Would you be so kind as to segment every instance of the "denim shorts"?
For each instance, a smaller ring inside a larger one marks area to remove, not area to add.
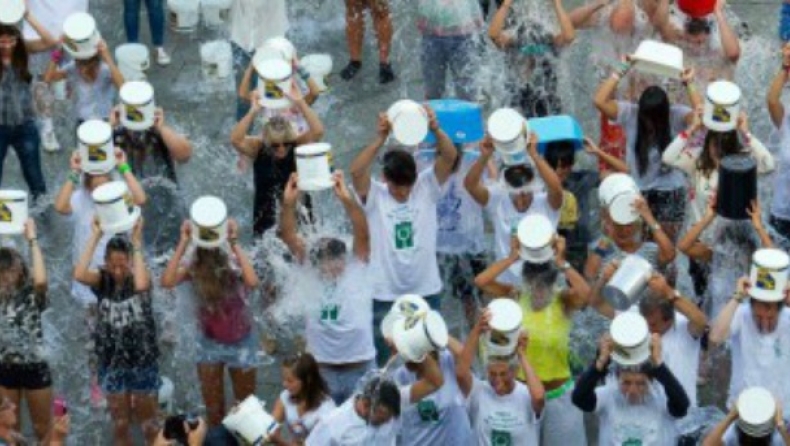
[[[159,388],[160,380],[158,367],[157,365],[146,367],[135,367],[129,368],[100,366],[98,370],[98,377],[99,383],[104,393],[108,394],[137,393],[156,394]]]
[[[200,364],[223,364],[230,368],[237,368],[242,369],[258,367],[258,338],[255,332],[251,331],[244,339],[232,344],[223,344],[207,337],[201,331],[197,335],[196,363]]]

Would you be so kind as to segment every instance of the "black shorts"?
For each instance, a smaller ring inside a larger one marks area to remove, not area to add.
[[[50,369],[47,363],[42,362],[38,363],[0,363],[0,386],[10,389],[38,390],[47,388],[52,386],[52,379]]]

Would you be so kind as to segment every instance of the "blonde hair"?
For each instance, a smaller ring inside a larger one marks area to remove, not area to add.
[[[266,144],[275,144],[287,142],[293,142],[297,139],[297,135],[293,125],[282,116],[274,116],[263,126],[263,139]]]

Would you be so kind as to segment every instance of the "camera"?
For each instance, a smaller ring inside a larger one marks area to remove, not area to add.
[[[188,433],[185,429],[184,423],[186,422],[189,428],[189,432],[197,428],[199,424],[199,420],[198,416],[191,414],[178,414],[180,415],[169,416],[165,421],[163,433],[165,439],[178,442],[178,444],[184,445],[188,445],[187,437]]]

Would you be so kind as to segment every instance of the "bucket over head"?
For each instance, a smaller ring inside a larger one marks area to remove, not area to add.
[[[702,18],[714,12],[716,0],[678,0],[677,4],[679,9],[688,16],[692,18]]]
[[[427,113],[421,104],[411,100],[400,100],[391,105],[387,112],[387,116],[392,128],[392,132],[396,140],[402,144],[408,146],[415,146],[424,140],[429,131],[429,121]]]
[[[264,408],[265,403],[261,401],[254,395],[250,395],[244,400],[232,409],[228,415],[223,419],[222,424],[238,439],[244,444],[255,445],[261,445],[269,440],[270,436],[278,429],[279,425],[276,421]]]
[[[95,20],[90,14],[83,12],[77,12],[68,16],[64,22],[63,27],[63,48],[75,59],[89,59],[96,55],[98,51],[98,44],[101,38],[97,29]]]
[[[544,155],[548,144],[560,141],[567,141],[571,142],[577,151],[583,148],[583,132],[581,127],[577,120],[573,117],[568,115],[558,115],[528,119],[527,121],[530,132],[535,133],[538,138],[538,152]]]
[[[784,298],[784,291],[786,287],[788,279],[788,266],[790,266],[790,258],[787,253],[779,249],[768,248],[770,249],[759,249],[753,254],[750,272],[750,280],[749,295],[754,299],[765,302],[781,302]]]
[[[527,121],[522,115],[512,108],[502,108],[497,110],[488,118],[487,125],[487,131],[494,141],[495,148],[502,158],[503,162],[507,165],[512,165],[521,164],[527,162],[527,136],[530,132]]]
[[[751,155],[729,155],[720,160],[717,192],[716,209],[718,215],[733,220],[746,220],[751,218],[748,212],[752,203],[757,197],[757,163]]]
[[[520,255],[523,260],[532,263],[544,263],[549,261],[553,258],[555,254],[552,246],[552,242],[556,233],[556,228],[547,217],[541,214],[533,214],[525,217],[519,222],[517,230],[517,235],[521,246],[520,251]]]
[[[487,307],[491,314],[491,319],[489,323],[491,329],[486,340],[487,354],[497,356],[509,356],[513,354],[517,346],[523,317],[523,313],[519,304],[511,298],[498,298],[491,301]]]
[[[639,198],[639,194],[628,191],[625,191],[615,196],[610,202],[608,209],[608,213],[611,218],[616,224],[623,225],[631,224],[639,220],[640,216],[634,206],[634,202]]]
[[[684,69],[683,54],[682,50],[676,46],[665,43],[652,40],[645,40],[641,42],[633,56],[634,64],[634,68],[646,73],[669,78],[679,78]]]
[[[639,189],[632,177],[624,173],[613,173],[606,176],[601,182],[598,189],[598,196],[601,207],[608,207],[613,199],[618,195],[625,191],[639,193]]]
[[[119,94],[123,105],[121,113],[121,122],[123,126],[131,130],[138,131],[144,131],[154,126],[155,114],[154,89],[148,82],[142,81],[133,81],[124,83],[120,90]]]
[[[15,235],[24,233],[24,225],[28,218],[28,194],[20,190],[0,190],[0,235]]]
[[[311,77],[315,82],[321,92],[327,91],[329,89],[327,80],[333,68],[333,61],[331,55],[327,54],[313,54],[303,57],[300,61],[302,66],[309,72]]]
[[[260,79],[261,104],[266,108],[277,109],[287,108],[291,106],[291,102],[286,95],[290,90],[292,86],[292,66],[284,61],[276,59],[265,59],[260,61],[255,67]]]
[[[719,80],[708,85],[706,95],[702,119],[703,123],[708,129],[721,132],[728,131],[736,129],[741,107],[741,89],[734,83],[723,80]]]
[[[743,432],[752,437],[761,437],[769,435],[773,432],[775,428],[776,401],[772,394],[766,389],[761,387],[749,387],[741,392],[736,402],[738,414],[737,425]]]
[[[94,175],[99,175],[107,173],[113,170],[116,164],[112,134],[112,128],[108,123],[102,120],[88,120],[81,124],[78,128],[77,134],[79,142],[79,149],[82,171]]]
[[[461,144],[472,143],[482,140],[485,134],[484,123],[482,112],[482,107],[477,103],[455,99],[438,99],[429,101],[430,106],[435,113],[439,126],[455,144]],[[435,145],[437,137],[430,131],[423,142]]]
[[[140,208],[134,204],[125,182],[121,181],[113,181],[102,185],[98,187],[93,191],[92,196],[93,200],[96,205],[96,210],[103,233],[112,234],[128,231],[133,227],[140,215]]]
[[[629,308],[640,296],[646,287],[649,280],[653,272],[653,268],[651,264],[642,257],[636,254],[630,254],[623,258],[617,270],[602,290],[604,296],[616,309],[625,310]]]
[[[23,18],[26,11],[26,8],[24,0],[5,0],[0,8],[0,23],[8,25],[15,25],[22,21]]]
[[[263,46],[269,50],[278,52],[283,61],[290,63],[298,55],[294,45],[289,40],[282,36],[278,36],[266,40]]]
[[[392,338],[400,356],[409,362],[422,362],[430,352],[446,347],[449,339],[448,329],[444,320],[440,314],[432,309],[425,314],[396,320],[393,325]]]
[[[190,209],[190,213],[192,228],[192,240],[197,246],[205,248],[215,248],[221,246],[227,239],[227,208],[224,202],[220,198],[213,196],[202,196],[193,203]]]
[[[415,294],[406,294],[397,298],[394,302],[390,310],[383,320],[380,327],[383,337],[391,339],[394,322],[399,319],[417,316],[421,316],[427,313],[430,309],[430,307],[423,297]]]
[[[650,355],[650,336],[647,322],[638,312],[626,311],[616,316],[612,322],[610,328],[610,333],[614,342],[614,348],[612,354],[612,359],[617,363],[624,366],[637,366],[647,361]]]
[[[298,185],[299,189],[307,191],[316,191],[330,188],[334,186],[334,182],[332,179],[332,158],[331,145],[327,143],[314,143],[300,146],[295,149],[297,171],[299,176]]]

